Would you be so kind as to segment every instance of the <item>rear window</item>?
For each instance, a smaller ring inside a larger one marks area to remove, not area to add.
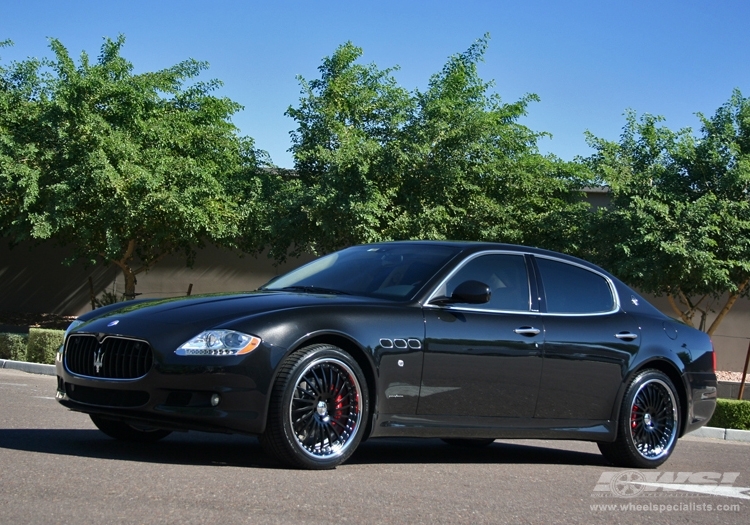
[[[537,257],[536,261],[540,271],[545,293],[547,312],[552,313],[580,314],[608,312],[614,310],[615,302],[609,282],[602,276],[584,268],[563,262],[550,259]]]

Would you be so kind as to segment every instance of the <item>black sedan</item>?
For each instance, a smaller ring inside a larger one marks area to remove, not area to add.
[[[275,279],[255,292],[122,303],[92,311],[72,323],[57,359],[58,401],[72,410],[88,413],[96,426],[107,435],[121,440],[156,441],[175,431],[196,430],[257,435],[267,452],[287,465],[312,469],[333,468],[347,459],[363,439],[394,436],[442,439],[454,446],[485,446],[497,438],[575,439],[597,442],[604,456],[618,466],[654,468],[668,459],[679,437],[708,422],[716,405],[715,355],[708,335],[666,317],[630,288],[600,268],[576,258],[544,250],[503,244],[421,241],[355,246],[323,257]]]

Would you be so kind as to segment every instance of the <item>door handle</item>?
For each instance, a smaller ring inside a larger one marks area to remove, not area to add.
[[[514,330],[516,334],[529,336],[538,335],[541,331],[541,330],[534,327],[530,327],[526,326],[525,327],[521,327]]]
[[[628,332],[621,332],[615,335],[616,338],[627,341],[631,341],[635,340],[638,336],[635,334]]]

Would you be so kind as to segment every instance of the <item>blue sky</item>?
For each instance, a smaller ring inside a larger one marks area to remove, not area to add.
[[[292,167],[289,134],[295,123],[283,113],[300,98],[296,75],[315,79],[321,59],[348,40],[364,49],[363,62],[377,64],[380,68],[401,66],[394,76],[407,89],[424,88],[430,76],[440,70],[449,56],[462,51],[488,31],[492,39],[479,73],[486,80],[494,79],[496,92],[508,103],[527,93],[538,93],[542,102],[532,104],[523,122],[536,131],[548,131],[554,136],[539,143],[542,150],[568,160],[591,153],[584,140],[584,130],[612,140],[619,136],[626,110],[663,115],[669,128],[699,127],[696,111],[711,115],[738,88],[750,97],[750,42],[748,38],[749,0],[551,1],[524,0],[401,1],[381,0],[375,2],[307,0],[244,1],[132,0],[125,2],[96,1],[8,0],[0,3],[0,40],[12,39],[16,46],[0,50],[2,62],[49,55],[47,37],[59,38],[75,57],[83,50],[96,57],[103,38],[124,34],[127,39],[123,53],[139,72],[164,68],[190,57],[211,63],[203,78],[219,78],[225,83],[220,93],[242,104],[245,109],[234,117],[235,124],[282,167]]]

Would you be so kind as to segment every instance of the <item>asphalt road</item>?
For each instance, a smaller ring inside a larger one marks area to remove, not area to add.
[[[483,450],[466,450],[449,447],[438,440],[373,440],[362,445],[349,462],[333,471],[312,472],[283,469],[265,456],[255,438],[198,433],[177,433],[152,446],[117,442],[101,434],[85,415],[68,411],[53,399],[56,378],[0,369],[0,524],[149,524],[153,523],[198,524],[271,523],[320,524],[367,523],[677,523],[750,524],[750,498],[716,496],[683,491],[667,492],[660,487],[631,497],[642,485],[614,485],[607,479],[628,480],[642,475],[607,465],[593,443],[536,440],[500,441]],[[696,477],[710,482],[721,473],[730,488],[750,487],[750,444],[691,438],[681,440],[672,458],[653,475],[679,478],[681,473],[715,473]],[[725,473],[740,473],[733,481]]]

